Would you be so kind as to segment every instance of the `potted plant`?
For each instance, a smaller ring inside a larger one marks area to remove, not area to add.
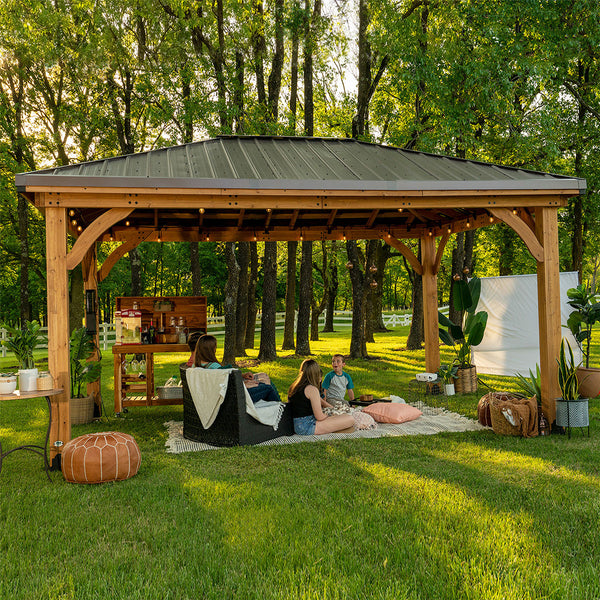
[[[556,399],[556,426],[568,428],[569,436],[571,427],[589,427],[588,398],[584,398],[580,397],[579,386],[579,382],[577,378],[577,371],[579,364],[575,362],[570,344],[563,339],[561,343],[559,358],[557,359],[558,367],[558,381],[561,392],[561,398]]]
[[[454,323],[445,315],[441,312],[438,313],[439,331],[440,338],[444,344],[451,346],[455,349],[458,366],[456,382],[456,391],[469,393],[477,391],[477,381],[476,368],[471,363],[471,348],[480,344],[483,338],[487,323],[488,315],[486,311],[475,312],[479,301],[481,286],[480,278],[474,277],[467,282],[461,279],[455,279],[455,284],[453,300],[454,308],[462,314],[461,323]]]
[[[444,364],[440,366],[437,372],[438,377],[443,381],[445,393],[447,396],[451,396],[455,394],[455,387],[454,383],[455,379],[458,369],[458,365],[454,363],[446,365]]]
[[[101,371],[101,360],[91,360],[96,350],[94,338],[86,331],[85,326],[73,331],[70,338],[70,354],[71,424],[81,424],[90,422],[93,418],[94,396],[85,394],[87,384],[97,381],[100,377]]]
[[[541,373],[539,365],[537,363],[535,373],[529,368],[529,376],[527,377],[519,373],[515,374],[520,392],[517,392],[517,395],[522,397],[529,398],[536,397],[538,408],[538,427],[540,435],[548,435],[550,432],[550,426],[545,416],[542,411],[541,396]]]
[[[580,386],[580,392],[584,397],[593,398],[600,394],[600,368],[590,368],[590,348],[593,324],[600,322],[600,294],[596,292],[595,286],[581,284],[575,288],[567,289],[568,303],[574,310],[570,314],[567,321],[567,326],[572,333],[584,357],[584,364],[578,368],[577,376]]]
[[[19,363],[19,388],[21,392],[30,391],[37,391],[37,385],[38,369],[35,367],[33,353],[36,347],[46,339],[42,333],[40,323],[36,321],[26,321],[22,328],[15,328],[5,325],[10,337],[2,342],[5,347],[14,353]]]

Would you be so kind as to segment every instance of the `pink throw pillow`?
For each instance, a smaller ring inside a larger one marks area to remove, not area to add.
[[[407,404],[399,403],[386,403],[378,402],[363,408],[363,412],[371,415],[375,421],[382,423],[402,423],[414,420],[421,416],[422,412],[418,409]]]

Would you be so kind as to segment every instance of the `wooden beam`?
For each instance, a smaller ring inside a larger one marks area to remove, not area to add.
[[[422,276],[423,268],[417,257],[409,247],[404,243],[388,234],[380,236],[388,244],[400,252],[406,259],[416,273]]]
[[[93,244],[82,261],[82,271],[84,283],[84,288],[86,292],[90,291],[94,294],[96,310],[95,313],[95,350],[89,361],[100,359],[99,344],[99,321],[98,300],[97,287],[98,289],[97,268],[97,259],[96,244]],[[102,416],[101,388],[101,380],[87,384],[86,394],[93,396],[94,402],[94,417],[98,417]]]
[[[64,208],[48,207],[45,214],[46,226],[47,301],[48,321],[48,367],[57,388],[62,388],[64,392],[56,396],[51,397],[52,415],[49,443],[50,461],[57,467],[55,459],[61,448],[54,443],[58,441],[65,443],[71,440],[70,406],[69,345],[69,333],[67,257],[66,237],[67,233],[67,214]]]
[[[327,222],[327,230],[331,230],[332,227],[338,211],[339,210],[335,209],[330,212]]]
[[[299,214],[299,210],[294,210],[292,216],[291,221],[290,219],[289,229],[293,230],[296,226],[296,222],[298,218]]]
[[[411,190],[328,190],[206,189],[186,188],[182,189],[142,188],[131,189],[70,187],[54,188],[28,186],[27,191],[50,191],[43,200],[35,200],[35,205],[39,208],[46,206],[58,206],[70,208],[108,208],[125,207],[149,209],[160,208],[174,210],[183,209],[242,208],[303,209],[318,208],[327,210],[357,208],[372,209],[374,199],[379,209],[453,209],[459,200],[462,208],[503,208],[549,206],[558,207],[567,205],[569,197],[580,194],[578,189],[555,190],[435,190],[431,191]]]
[[[241,228],[244,221],[245,209],[242,208],[240,211],[238,218],[237,227],[240,228]]]
[[[536,234],[537,238],[543,246],[545,258],[544,262],[538,261],[537,268],[538,306],[542,410],[551,425],[556,416],[555,399],[561,396],[558,384],[558,366],[556,360],[559,354],[561,338],[561,313],[557,210],[550,208],[540,208],[535,211]]]
[[[434,265],[434,272],[437,276],[440,266],[443,255],[444,249],[450,237],[450,233],[446,231],[441,237],[440,241],[438,245]]]
[[[114,208],[107,211],[94,220],[82,233],[67,256],[67,269],[70,270],[79,264],[88,250],[105,231],[121,220],[126,218],[135,209],[131,208]]]
[[[100,282],[104,280],[118,261],[126,254],[138,246],[141,242],[146,240],[150,235],[154,233],[153,230],[135,232],[136,235],[127,239],[107,257],[100,268],[97,273],[97,281]]]
[[[534,258],[539,262],[544,262],[544,249],[536,235],[524,221],[518,216],[514,214],[509,210],[505,208],[494,208],[489,210],[492,215],[505,223],[515,231],[525,244]]]
[[[366,224],[367,228],[371,228],[373,225],[379,213],[379,209],[376,209],[372,211],[370,216]]]
[[[424,332],[425,344],[425,368],[427,372],[436,373],[440,365],[440,361],[438,317],[437,288],[437,275],[435,271],[436,249],[434,237],[426,236],[421,239],[422,272],[423,292]]]

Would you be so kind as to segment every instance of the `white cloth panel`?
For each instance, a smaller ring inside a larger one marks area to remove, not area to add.
[[[477,368],[478,373],[513,376],[516,372],[528,376],[530,368],[535,373],[536,364],[540,363],[537,285],[537,276],[535,274],[481,278],[481,295],[477,310],[484,310],[488,312],[488,323],[482,343],[472,349],[472,362]],[[561,324],[565,326],[569,315],[573,310],[568,304],[567,290],[578,285],[578,272],[560,272]],[[570,331],[563,327],[561,335],[570,342],[576,362],[581,360],[581,353]]]

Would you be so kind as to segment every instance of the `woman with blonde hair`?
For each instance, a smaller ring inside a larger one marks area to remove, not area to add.
[[[288,401],[291,407],[295,433],[301,435],[325,434],[353,428],[355,423],[354,418],[349,414],[326,416],[322,409],[331,405],[321,398],[321,386],[322,372],[320,367],[314,359],[307,359],[302,362],[298,376],[289,388],[288,395]]]

